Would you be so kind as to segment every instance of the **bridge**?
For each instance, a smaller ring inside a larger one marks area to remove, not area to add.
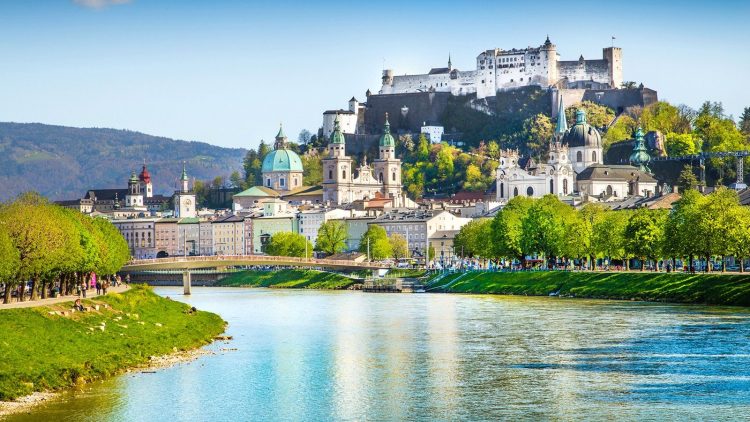
[[[315,268],[326,268],[344,270],[376,270],[390,268],[385,264],[374,262],[357,262],[349,260],[339,260],[260,255],[214,255],[212,256],[185,256],[179,257],[175,256],[162,258],[148,259],[133,259],[124,266],[119,272],[126,273],[141,271],[168,270],[182,270],[184,293],[189,296],[191,289],[191,270],[210,268],[220,268],[240,266],[259,266],[264,265]]]

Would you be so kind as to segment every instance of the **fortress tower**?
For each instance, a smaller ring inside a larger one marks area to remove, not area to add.
[[[612,88],[620,88],[623,82],[622,63],[622,49],[618,47],[608,47],[603,49],[603,58],[608,62],[609,78],[610,79]]]

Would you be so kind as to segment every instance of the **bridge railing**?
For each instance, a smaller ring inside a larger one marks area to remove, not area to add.
[[[308,265],[357,267],[366,268],[388,268],[385,264],[361,262],[355,262],[347,260],[338,260],[324,259],[265,255],[213,255],[211,256],[191,256],[155,258],[145,259],[135,259],[128,262],[124,267],[133,266],[138,266],[152,264],[181,263],[188,262],[220,262],[225,261],[229,262],[236,261],[263,262],[261,263],[274,262],[281,264],[303,264]]]

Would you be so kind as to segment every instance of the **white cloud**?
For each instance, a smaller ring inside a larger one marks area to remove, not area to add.
[[[80,6],[90,8],[97,9],[101,9],[113,5],[119,5],[131,3],[132,0],[73,0],[73,4],[74,3]]]

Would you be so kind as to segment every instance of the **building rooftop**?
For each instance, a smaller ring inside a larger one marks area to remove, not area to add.
[[[239,197],[278,197],[281,195],[276,191],[272,189],[262,186],[254,186],[232,196]]]

